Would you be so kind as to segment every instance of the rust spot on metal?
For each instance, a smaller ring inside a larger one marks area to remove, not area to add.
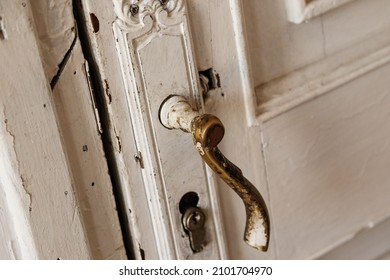
[[[90,13],[90,17],[93,30],[94,33],[97,33],[98,32],[100,28],[100,24],[98,19],[94,13]]]
[[[224,136],[224,129],[223,125],[219,119],[212,115],[203,115],[194,119],[192,125],[192,133],[194,137],[194,141],[201,156],[214,172],[215,172],[242,198],[247,212],[247,219],[244,239],[250,246],[267,252],[269,240],[270,225],[268,211],[265,203],[260,193],[252,184],[252,183],[243,176],[241,169],[228,160],[219,150],[217,146]],[[250,240],[250,236],[263,234],[265,238],[265,244],[258,244]],[[261,220],[262,222],[262,229],[258,227]],[[263,228],[264,232],[261,231]]]

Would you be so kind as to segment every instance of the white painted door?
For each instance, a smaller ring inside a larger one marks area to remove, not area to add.
[[[61,150],[60,159],[52,158],[32,170],[29,166],[40,157],[30,157],[24,140],[20,140],[27,127],[13,123],[7,115],[16,115],[20,108],[12,102],[13,83],[6,83],[7,95],[3,102],[2,140],[10,150],[2,162],[21,193],[37,190],[30,197],[44,200],[46,183],[36,183],[36,176],[27,177],[27,182],[39,186],[25,189],[26,180],[19,171],[12,175],[19,158],[24,159],[27,174],[45,174],[44,170],[57,163],[69,185],[73,177],[86,182],[73,198],[73,190],[66,195],[72,199],[70,205],[61,196],[62,184],[50,192],[62,207],[60,211],[48,214],[50,207],[43,209],[35,219],[24,209],[16,221],[29,220],[5,229],[11,231],[22,225],[26,235],[35,238],[48,227],[56,233],[65,227],[62,250],[71,258],[123,258],[125,245],[129,256],[139,259],[223,259],[388,258],[390,249],[389,158],[390,68],[390,3],[386,0],[293,0],[213,0],[207,1],[187,0],[123,0],[101,1],[73,1],[74,14],[53,16],[59,18],[77,18],[77,37],[72,20],[63,34],[75,35],[58,46],[73,46],[67,65],[52,90],[48,85],[52,79],[44,63],[35,62],[34,87],[44,87],[33,91],[44,96],[31,96],[35,105],[44,100],[57,90],[61,92],[53,97],[56,112],[50,110],[49,118],[41,112],[39,106],[30,107],[28,101],[20,103],[27,115],[19,118],[35,120],[38,128],[43,119],[52,121],[43,128],[54,134],[48,147]],[[159,120],[160,104],[171,94],[186,96],[192,107],[217,116],[225,126],[225,137],[218,146],[225,155],[238,166],[263,196],[268,209],[271,228],[268,252],[255,251],[242,240],[247,216],[242,200],[203,163],[190,134],[177,130],[167,130]],[[44,44],[25,52],[20,43],[37,45],[37,37],[21,36],[13,41],[19,21],[31,27],[31,14],[34,21],[41,10],[14,0],[7,10],[1,5],[0,49],[15,53],[1,69],[1,76],[6,76],[11,66],[20,69],[10,59],[40,56],[47,40],[40,40]],[[188,206],[195,206],[205,213],[206,220],[200,249],[197,253],[182,223],[183,214]],[[55,250],[46,255],[32,247],[16,257],[56,257]],[[61,219],[65,224],[47,226],[41,222],[58,217],[73,213],[72,220]],[[100,188],[96,199],[89,189],[96,175],[107,188]],[[83,157],[91,147],[80,135],[87,135],[94,144],[94,156],[86,161]],[[27,74],[16,92],[21,96],[30,86]],[[89,205],[80,215],[74,211],[77,197],[80,205]],[[44,151],[47,144],[37,135],[38,151]],[[78,229],[84,235],[75,244],[71,238]],[[27,34],[39,34],[38,20]],[[84,248],[74,256],[69,253],[73,247]],[[14,253],[12,242],[0,245]],[[9,191],[9,182],[2,180],[2,188]],[[50,182],[57,182],[58,176],[53,177],[43,177]],[[115,206],[119,210],[122,227],[121,232]],[[104,253],[90,251],[104,245]],[[206,87],[199,76],[210,78]],[[112,188],[116,190],[116,205],[111,194]],[[17,159],[9,160],[14,149]],[[39,245],[44,241],[37,238],[33,244]],[[22,10],[22,18],[12,17]],[[25,198],[23,206],[32,202]],[[63,1],[69,10],[70,1]],[[63,96],[74,93],[73,99]],[[75,90],[69,89],[71,80]],[[98,132],[104,130],[102,140]],[[7,221],[9,215],[0,216]]]
[[[387,234],[389,230],[390,192],[388,175],[389,161],[389,53],[390,33],[389,2],[385,0],[330,1],[326,0],[303,1],[275,0],[149,1],[113,0],[114,4],[83,0],[83,6],[88,36],[106,100],[123,202],[123,211],[136,258],[169,258],[192,259],[221,258],[244,259],[379,258],[390,250]],[[246,218],[242,200],[207,168],[205,172],[190,135],[176,130],[168,130],[161,125],[158,114],[161,103],[171,94],[187,96],[193,106],[215,115],[221,119],[226,129],[225,137],[218,147],[239,167],[263,195],[270,214],[271,236],[269,250],[265,253],[249,247],[242,239]],[[193,252],[189,239],[182,225],[179,207],[182,197],[189,192],[196,192],[200,201],[196,205],[207,214],[205,245],[201,252]],[[208,92],[202,96],[198,72],[209,78]]]

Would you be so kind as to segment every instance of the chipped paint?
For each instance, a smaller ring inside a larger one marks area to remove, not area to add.
[[[137,155],[136,154],[135,159],[140,165],[141,169],[144,169],[144,163],[142,155],[143,154],[139,151]]]
[[[0,39],[5,40],[9,39],[8,38],[8,35],[6,30],[3,18],[0,15]]]
[[[118,134],[115,125],[113,128],[114,132],[117,145],[117,149],[118,153],[121,153],[122,149],[122,144],[120,138]]]
[[[110,89],[107,79],[104,79],[104,87],[105,93],[107,97],[108,101],[108,104],[111,104],[112,100],[112,95],[111,97]]]
[[[204,150],[203,149],[202,144],[200,142],[196,142],[195,146],[196,146],[197,149],[201,156],[204,156],[205,154]]]
[[[9,119],[7,120],[5,106],[0,111],[0,120],[5,120],[0,122],[0,145],[3,149],[0,149],[0,204],[3,205],[0,217],[0,224],[4,225],[3,230],[10,232],[10,236],[19,236],[18,241],[10,240],[9,254],[16,259],[37,259],[35,243],[32,237],[31,229],[29,225],[29,210],[32,204],[32,194],[29,192],[24,180],[20,173],[20,163],[15,148],[15,135],[12,130]]]
[[[94,114],[97,128],[98,135],[103,133],[102,125],[100,120],[98,108],[97,108],[95,96],[93,90],[91,78],[89,69],[89,65],[87,61],[85,61],[84,66],[84,68],[86,76],[88,83],[90,97],[92,104]]]

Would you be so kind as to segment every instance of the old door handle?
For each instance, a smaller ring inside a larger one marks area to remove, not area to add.
[[[180,129],[185,132],[192,133],[195,145],[204,161],[208,164],[210,168],[220,176],[242,199],[246,209],[246,226],[244,235],[244,239],[247,244],[259,250],[267,251],[269,242],[270,230],[270,223],[267,208],[263,198],[259,192],[248,179],[243,176],[242,171],[225,157],[220,151],[217,146],[223,138],[225,130],[221,121],[215,116],[208,114],[201,114],[197,111],[193,110],[186,98],[182,96],[172,95],[167,98],[161,105],[159,115],[161,123],[168,129]]]

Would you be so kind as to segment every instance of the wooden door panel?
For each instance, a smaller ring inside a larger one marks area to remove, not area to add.
[[[359,231],[379,222],[389,215],[390,211],[388,200],[390,193],[388,171],[390,164],[390,133],[388,122],[390,115],[390,84],[388,78],[390,71],[390,66],[386,65],[354,81],[266,122],[263,127],[266,169],[269,187],[278,258],[311,258],[338,245]]]

